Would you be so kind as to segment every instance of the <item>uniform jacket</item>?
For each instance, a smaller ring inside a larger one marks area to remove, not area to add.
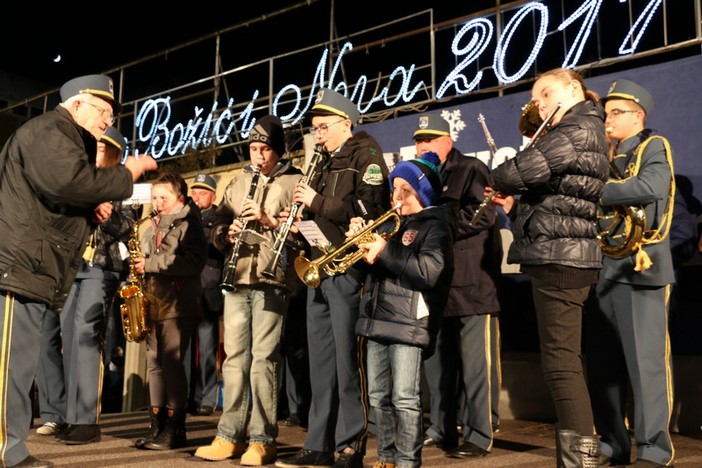
[[[209,209],[200,210],[202,227],[208,246],[208,251],[207,260],[201,274],[201,283],[203,299],[204,314],[217,316],[221,315],[223,306],[223,298],[220,286],[222,275],[223,253],[214,246],[211,235],[214,225],[215,216],[217,205],[213,204]]]
[[[646,229],[655,229],[659,227],[669,202],[673,202],[669,196],[671,192],[672,169],[668,161],[664,145],[662,139],[652,139],[643,152],[638,174],[630,177],[627,172],[630,164],[635,162],[634,151],[652,132],[647,129],[637,135],[623,141],[618,146],[617,153],[612,163],[624,180],[611,179],[605,186],[601,199],[604,208],[619,205],[643,205],[646,213]],[[619,260],[605,256],[600,278],[617,282],[651,286],[661,286],[675,282],[669,235],[662,242],[645,245],[644,249],[652,261],[651,267],[642,271],[634,271],[635,253]],[[617,235],[623,231],[623,225],[612,234]]]
[[[149,310],[149,320],[153,321],[184,317],[202,318],[201,295],[201,273],[207,259],[207,244],[200,220],[199,209],[192,203],[188,203],[176,213],[161,216],[151,220],[151,224],[144,233],[141,240],[142,253],[145,258],[145,293],[151,302]]]
[[[10,137],[0,155],[0,274],[0,289],[14,292],[31,300],[47,304],[54,311],[61,312],[82,257],[91,230],[90,221],[94,208],[103,201],[127,199],[132,194],[133,185],[131,173],[123,166],[99,169],[94,165],[97,147],[97,141],[88,131],[77,125],[67,109],[60,106],[27,122]]]
[[[381,148],[375,139],[363,130],[355,134],[342,145],[340,149],[331,155],[321,159],[317,166],[316,177],[308,184],[318,192],[309,208],[303,212],[308,219],[313,219],[332,246],[338,246],[346,240],[345,233],[348,229],[350,219],[354,217],[362,217],[367,220],[375,219],[390,209],[390,193],[388,181],[388,171]],[[323,253],[315,246],[311,246],[311,259],[319,258]],[[364,267],[358,262],[354,271],[360,272]]]
[[[415,214],[402,218],[399,230],[388,242],[375,265],[371,267],[360,307],[360,313],[355,334],[375,339],[421,347],[427,358],[433,351],[436,337],[447,298],[453,267],[453,241],[454,217],[447,205],[435,207],[429,207]]]
[[[259,244],[249,245],[241,241],[235,267],[235,284],[242,285],[272,284],[281,287],[287,287],[290,253],[284,248],[283,268],[275,268],[275,278],[267,278],[263,274],[274,256],[273,248],[278,231],[266,228],[256,222],[247,223],[247,229],[253,229],[267,239],[267,246]],[[270,216],[275,217],[285,208],[291,205],[294,188],[303,173],[288,160],[280,159],[277,165],[269,175],[267,181],[261,174],[253,199]],[[253,168],[249,165],[227,185],[222,201],[216,212],[215,227],[213,239],[216,246],[224,252],[226,260],[230,259],[233,244],[224,241],[222,236],[227,234],[229,225],[240,216],[241,210],[252,185]]]
[[[555,264],[578,268],[596,269],[602,267],[602,254],[599,242],[596,238],[598,233],[596,223],[597,204],[608,176],[608,144],[604,128],[604,112],[601,105],[587,100],[577,104],[567,111],[561,121],[552,127],[530,147],[517,153],[515,157],[503,163],[492,171],[493,189],[504,193],[521,195],[512,211],[514,240],[508,253],[508,262],[528,266]]]
[[[497,284],[499,280],[502,255],[502,245],[496,225],[496,210],[492,207],[487,209],[475,226],[471,226],[470,222],[473,215],[484,198],[484,188],[489,185],[489,172],[487,166],[477,158],[464,156],[453,147],[440,171],[444,182],[440,202],[451,204],[457,217],[457,231],[454,247],[455,267],[447,305],[443,316],[463,316],[496,313],[500,308],[497,296]]]

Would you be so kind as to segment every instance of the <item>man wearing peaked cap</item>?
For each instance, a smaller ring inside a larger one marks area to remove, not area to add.
[[[31,412],[29,393],[39,361],[40,331],[45,315],[61,313],[77,272],[94,223],[105,222],[109,214],[101,208],[106,201],[127,199],[133,193],[133,184],[145,171],[157,169],[157,164],[151,156],[128,157],[123,165],[96,170],[97,142],[113,122],[114,92],[109,79],[90,80],[76,79],[64,84],[61,103],[55,108],[26,122],[10,136],[1,153],[0,179],[14,182],[0,185],[0,227],[4,234],[0,238],[0,295],[0,307],[10,313],[0,323],[0,335],[6,338],[3,345],[8,358],[0,367],[0,394],[4,396],[0,412],[0,465],[45,467],[52,466],[29,455],[25,444]]]
[[[87,93],[93,95],[106,101],[112,106],[113,114],[116,115],[121,111],[121,104],[115,99],[114,85],[113,81],[109,76],[97,75],[88,75],[75,78],[65,83],[60,90],[60,95],[63,102],[74,96]]]
[[[439,115],[423,114],[417,117],[417,127],[413,134],[417,156],[436,152],[440,161],[439,168],[443,181],[438,203],[455,205],[458,215],[454,250],[455,264],[462,266],[454,271],[441,326],[438,334],[436,351],[425,363],[424,369],[430,392],[430,425],[425,434],[424,445],[441,445],[456,458],[483,457],[492,446],[493,431],[499,424],[498,400],[499,392],[499,352],[497,283],[500,276],[501,245],[496,225],[497,213],[494,207],[488,208],[483,218],[474,226],[469,222],[483,200],[483,191],[489,180],[489,168],[477,158],[465,157],[454,145],[449,122]],[[459,440],[456,425],[456,414],[463,415],[463,441]],[[462,401],[459,396],[470,395]]]
[[[309,414],[307,437],[303,449],[290,457],[277,459],[276,466],[285,468],[304,466],[332,465],[350,468],[362,468],[365,448],[367,422],[362,403],[367,399],[361,393],[364,369],[357,360],[357,343],[354,326],[358,317],[360,294],[367,266],[360,261],[343,274],[329,276],[325,273],[307,286],[307,329],[312,397]],[[387,167],[380,146],[374,138],[365,131],[352,132],[360,114],[354,103],[336,91],[322,88],[308,114],[312,125],[310,131],[316,141],[316,154],[321,154],[314,169],[316,177],[306,183],[297,184],[292,198],[304,208],[305,217],[314,221],[331,245],[338,245],[345,241],[345,235],[351,218],[360,216],[367,220],[376,219],[389,209],[390,196]],[[311,246],[311,256],[313,260],[324,255],[316,246]]]
[[[602,223],[598,230],[611,230],[601,244],[603,254],[602,266],[593,296],[593,306],[588,315],[585,343],[591,345],[586,349],[588,385],[596,432],[600,437],[600,451],[615,464],[629,464],[632,449],[629,434],[623,417],[628,407],[627,388],[633,389],[635,418],[633,429],[638,461],[631,466],[671,466],[674,456],[674,449],[669,431],[669,422],[673,403],[668,328],[669,287],[675,280],[669,233],[675,194],[673,154],[669,141],[645,125],[653,107],[653,98],[645,88],[631,81],[618,79],[612,85],[604,100],[606,133],[615,148],[610,165],[620,177],[610,179],[605,185],[599,200]],[[636,240],[632,229],[626,232],[623,221],[611,223],[620,207],[629,205],[640,207],[645,211],[646,229],[655,234],[644,234],[633,249],[621,248],[621,241]]]
[[[311,116],[318,115],[337,115],[350,120],[352,125],[356,124],[360,116],[360,113],[356,105],[349,99],[338,92],[331,89],[322,89],[318,91],[313,107],[312,107],[308,114]]]
[[[203,317],[196,326],[184,361],[189,382],[189,395],[188,404],[192,413],[202,416],[211,415],[216,407],[219,389],[217,368],[219,349],[219,320],[222,315],[223,299],[220,286],[224,259],[222,253],[212,245],[211,235],[216,211],[217,183],[213,177],[204,173],[197,173],[190,187],[190,197],[199,209],[204,233],[208,243],[207,262],[201,274]]]

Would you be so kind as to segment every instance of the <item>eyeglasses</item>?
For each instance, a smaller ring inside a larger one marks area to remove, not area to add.
[[[348,119],[340,119],[340,120],[327,124],[321,124],[317,127],[313,127],[315,126],[309,128],[310,133],[314,134],[317,133],[326,133],[331,126],[341,122],[343,122]]]
[[[108,114],[106,117],[105,113],[110,111],[107,111],[109,110],[96,105],[84,100],[79,101],[90,106],[96,109],[98,113],[99,117],[100,117],[106,120],[111,124],[115,122],[116,118],[114,115]]]
[[[608,117],[617,117],[622,114],[629,113],[638,112],[638,110],[632,110],[618,109],[616,108],[606,113],[607,118]]]

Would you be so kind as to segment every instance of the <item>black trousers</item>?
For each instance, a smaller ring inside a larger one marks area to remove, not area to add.
[[[581,348],[583,311],[585,302],[588,297],[591,287],[564,289],[532,277],[532,289],[540,341],[542,370],[545,382],[553,400],[559,428],[573,430],[583,435],[592,435],[594,424],[590,400],[583,369],[583,358]]]

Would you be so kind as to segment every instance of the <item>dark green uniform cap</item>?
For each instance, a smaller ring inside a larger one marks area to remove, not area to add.
[[[125,138],[115,127],[111,126],[106,128],[106,131],[100,139],[101,142],[108,144],[118,149],[123,153],[125,146]]]
[[[65,101],[70,98],[79,94],[87,93],[92,94],[109,102],[112,106],[114,115],[118,114],[121,110],[121,105],[115,98],[113,81],[110,77],[103,75],[87,75],[72,79],[67,82],[61,87],[60,92],[61,100]]]
[[[413,135],[414,140],[423,139],[431,139],[446,135],[450,136],[450,126],[448,121],[437,115],[420,115],[418,118],[418,125]]]
[[[336,91],[329,89],[320,89],[317,94],[314,105],[308,113],[310,117],[317,115],[338,115],[346,119],[351,120],[352,124],[356,124],[360,116],[360,112],[356,106],[352,101]]]
[[[606,97],[601,100],[603,105],[605,104],[608,99],[625,99],[634,101],[643,108],[647,115],[653,110],[654,102],[652,96],[647,90],[635,83],[624,79],[620,79],[613,82]]]

